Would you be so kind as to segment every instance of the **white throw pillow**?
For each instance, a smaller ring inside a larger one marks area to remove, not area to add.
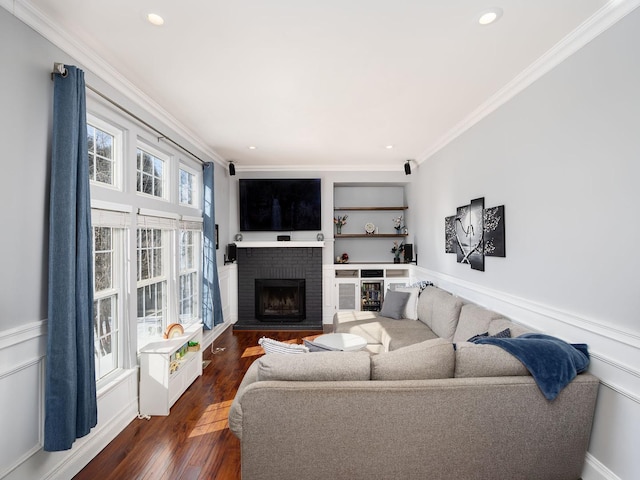
[[[405,292],[410,293],[410,296],[406,304],[404,312],[404,318],[415,320],[419,319],[417,309],[420,290],[418,287],[396,287],[394,291]]]
[[[273,353],[289,354],[293,354],[308,353],[309,349],[305,346],[297,344],[293,344],[279,341],[265,337],[259,339],[258,343],[264,350],[266,354]]]

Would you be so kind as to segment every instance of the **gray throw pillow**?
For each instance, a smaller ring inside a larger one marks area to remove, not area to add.
[[[389,290],[386,294],[380,314],[382,316],[395,319],[403,318],[405,307],[410,296],[410,292],[402,292]]]

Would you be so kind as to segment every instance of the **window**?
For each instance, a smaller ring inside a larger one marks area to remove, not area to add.
[[[119,367],[119,350],[118,343],[120,327],[119,314],[119,272],[118,251],[120,243],[117,239],[118,229],[98,226],[93,228],[94,274],[94,334],[95,350],[96,380],[100,380]]]
[[[197,178],[195,173],[181,166],[179,173],[179,203],[183,205],[196,206],[198,205],[197,196],[198,190],[196,186],[197,184]]]
[[[137,153],[137,192],[149,195],[156,197],[165,198],[165,191],[164,184],[166,176],[165,169],[165,161],[157,156],[150,153],[142,149],[138,148]]]
[[[89,171],[90,181],[96,185],[116,187],[120,188],[120,176],[119,174],[121,166],[122,132],[111,125],[88,114],[87,133],[87,138]]]
[[[199,317],[198,312],[198,279],[199,263],[196,258],[196,253],[199,253],[199,244],[200,232],[195,230],[187,230],[183,229],[179,231],[180,239],[179,296],[179,315],[180,323],[188,324],[193,322]]]
[[[156,228],[137,228],[137,307],[138,329],[138,345],[143,345],[152,339],[158,338],[164,330],[167,311],[167,283],[164,258],[165,250],[163,239],[163,231]]]

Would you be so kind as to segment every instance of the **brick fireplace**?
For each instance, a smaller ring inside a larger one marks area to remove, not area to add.
[[[322,329],[322,247],[258,247],[244,248],[239,246],[237,253],[238,275],[238,321],[233,327],[238,330],[247,330],[262,329],[266,330],[285,329],[299,330]]]

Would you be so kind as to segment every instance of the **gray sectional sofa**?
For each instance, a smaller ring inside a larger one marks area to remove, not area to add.
[[[339,312],[334,319],[334,332],[358,334],[368,340],[365,352],[326,352],[297,355],[267,354],[255,361],[245,375],[229,412],[229,427],[241,440],[242,480],[299,479],[579,479],[588,445],[599,382],[589,373],[578,374],[552,401],[547,400],[523,363],[498,346],[466,342],[471,336],[497,333],[509,328],[512,338],[528,332],[525,328],[495,313],[464,301],[436,287],[428,287],[419,297],[414,307],[407,306],[406,315],[418,318],[391,319],[372,312]]]

